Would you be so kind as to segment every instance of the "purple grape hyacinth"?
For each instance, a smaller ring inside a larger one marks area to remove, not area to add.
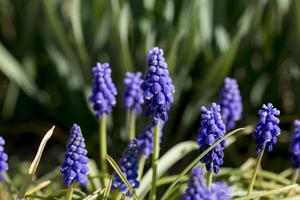
[[[293,168],[299,169],[300,167],[300,120],[295,120],[294,123],[294,129],[292,138],[292,142],[289,150],[291,151],[292,157],[291,156],[292,163],[291,163]]]
[[[61,167],[61,172],[64,176],[65,183],[69,186],[75,181],[79,182],[82,186],[87,186],[88,180],[86,176],[86,175],[89,171],[88,167],[87,165],[89,160],[87,156],[87,151],[85,145],[84,139],[80,128],[77,124],[73,124],[73,125],[70,131],[70,136],[67,143],[67,149],[66,149],[64,161]]]
[[[8,158],[8,156],[5,152],[4,149],[5,141],[0,135],[0,182],[4,180],[4,178],[3,173],[7,171],[9,167],[7,162]]]
[[[230,78],[226,77],[224,81],[224,87],[221,91],[219,97],[218,104],[220,105],[221,109],[221,114],[224,124],[225,122],[226,128],[227,130],[231,130],[235,127],[235,123],[241,119],[242,115],[243,106],[242,104],[242,100],[237,82],[235,79]]]
[[[134,188],[138,188],[139,186],[139,181],[137,180],[138,176],[138,163],[139,155],[138,142],[135,138],[129,142],[129,143],[123,154],[121,159],[120,159],[118,164],[121,170],[128,181],[132,186]],[[127,195],[132,196],[131,191],[130,193],[129,189],[119,176],[116,173],[114,174],[115,178],[112,184],[113,189],[119,188],[120,189],[122,193]]]
[[[214,102],[209,109],[203,106],[201,108],[201,125],[198,131],[198,137],[197,142],[200,147],[200,152],[202,153],[218,140],[225,136],[226,131],[225,126],[222,120],[220,112],[220,106]],[[223,160],[224,154],[223,150],[226,145],[226,141],[224,140],[215,147],[215,148],[205,155],[200,161],[205,164],[206,168],[209,171],[212,167],[214,173],[219,173],[219,166],[223,164]]]
[[[111,68],[110,68],[108,63],[97,63],[97,65],[91,69],[94,76],[93,83],[93,87],[92,94],[89,98],[89,101],[93,104],[93,108],[96,112],[97,114],[96,115],[98,119],[100,119],[104,113],[109,114],[112,112],[112,107],[115,106],[116,102],[117,89],[112,81],[111,76]]]
[[[141,88],[141,83],[142,85],[143,81],[141,78],[142,75],[141,72],[133,73],[127,72],[125,76],[124,82],[125,88],[124,98],[124,102],[126,109],[129,109],[134,108],[137,113],[139,113],[143,110],[141,108],[141,104],[143,104],[143,92]]]
[[[257,124],[256,125],[253,136],[257,144],[256,153],[260,153],[265,147],[268,152],[270,152],[273,150],[273,146],[277,141],[277,137],[280,135],[281,131],[278,125],[279,125],[280,121],[278,117],[280,115],[280,111],[276,108],[270,103],[266,104],[268,105],[264,104],[258,112],[259,116],[259,120]]]
[[[213,183],[210,190],[205,184],[204,175],[202,170],[201,167],[196,167],[191,174],[189,179],[188,186],[186,190],[181,199],[184,200],[217,200],[215,199],[222,200],[228,200],[232,199],[230,196],[230,190],[227,184],[223,183]]]
[[[168,67],[165,61],[163,50],[157,47],[151,48],[148,53],[147,62],[148,69],[144,75],[144,81],[141,87],[144,92],[144,102],[147,107],[146,116],[153,116],[153,122],[152,120],[153,125],[157,125],[159,120],[166,122],[168,119],[168,112],[170,108],[171,103],[174,101],[173,94],[175,92],[175,88],[169,75]]]

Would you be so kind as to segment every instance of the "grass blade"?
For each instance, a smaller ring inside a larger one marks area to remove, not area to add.
[[[137,197],[134,189],[130,184],[117,164],[110,156],[106,154],[105,157],[109,163],[113,168],[118,175],[119,177],[120,175],[120,177],[124,183],[128,188],[133,195],[134,199],[137,200],[139,199]]]
[[[230,132],[222,138],[220,139],[211,146],[205,151],[201,154],[185,168],[176,179],[169,187],[167,191],[166,191],[161,199],[162,200],[168,199],[167,198],[173,189],[182,177],[183,177],[195,166],[196,166],[199,161],[210,151],[217,145],[221,142],[227,138],[231,137],[233,135],[238,132],[242,130],[244,130],[244,128],[238,128],[240,129],[236,129]]]

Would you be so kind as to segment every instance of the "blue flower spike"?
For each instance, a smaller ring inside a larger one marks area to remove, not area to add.
[[[295,120],[294,123],[294,128],[293,133],[292,140],[291,144],[290,149],[289,149],[292,155],[291,159],[292,161],[292,167],[296,169],[300,169],[300,120]]]
[[[203,153],[205,151],[218,140],[225,136],[226,131],[220,112],[220,107],[217,103],[212,103],[211,107],[207,108],[203,106],[201,108],[201,123],[200,127],[198,131],[198,137],[197,142],[200,147],[200,153]],[[226,141],[224,140],[215,147],[215,148],[205,155],[200,161],[205,164],[207,171],[210,171],[212,167],[214,173],[219,173],[219,167],[223,164],[223,160],[224,154],[223,150],[226,146]]]
[[[189,179],[188,186],[181,198],[183,200],[230,200],[232,199],[230,195],[230,189],[227,184],[223,183],[213,183],[211,189],[210,189],[206,186],[203,172],[201,168],[202,167],[196,167],[192,172]]]
[[[4,175],[3,174],[7,171],[9,167],[7,162],[8,160],[8,156],[4,150],[5,141],[0,135],[0,181],[1,183],[4,179]]]
[[[235,126],[236,122],[240,120],[242,117],[242,111],[243,109],[242,100],[237,82],[236,80],[228,77],[226,77],[224,81],[224,86],[220,93],[218,103],[220,105],[221,109],[221,115],[226,127],[226,131],[231,130],[236,127]]]
[[[130,141],[122,156],[122,158],[120,159],[118,164],[121,170],[128,181],[134,189],[138,188],[139,186],[139,181],[137,180],[138,176],[138,161],[140,153],[139,152],[138,145],[138,141],[135,139]],[[119,176],[116,173],[114,174],[115,178],[111,186],[115,189],[119,188],[124,195],[132,196],[132,194],[129,189]]]
[[[72,185],[75,181],[82,185],[83,186],[87,186],[88,182],[86,175],[89,171],[89,169],[87,165],[89,160],[87,156],[87,151],[85,145],[85,141],[82,134],[80,127],[76,124],[73,124],[73,125],[70,131],[70,135],[67,144],[67,148],[65,154],[64,161],[61,167],[61,173],[63,174],[65,183],[68,186]]]

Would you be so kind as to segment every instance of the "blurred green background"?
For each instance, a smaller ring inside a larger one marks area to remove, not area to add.
[[[32,160],[42,136],[52,124],[56,125],[55,135],[48,146],[41,164],[42,172],[60,163],[69,129],[74,121],[81,126],[87,140],[90,157],[97,158],[97,122],[87,100],[91,87],[91,68],[97,62],[109,62],[112,68],[112,75],[118,89],[118,103],[109,122],[109,152],[117,160],[127,142],[127,116],[122,103],[123,97],[123,78],[126,71],[146,71],[145,59],[147,50],[156,45],[164,49],[170,72],[176,87],[175,101],[170,112],[170,119],[164,130],[163,151],[183,140],[195,139],[199,122],[199,109],[201,105],[207,105],[216,100],[225,76],[231,76],[238,80],[244,103],[243,119],[238,126],[255,124],[258,109],[262,103],[271,102],[282,111],[282,129],[289,131],[294,118],[299,117],[300,109],[300,47],[300,0],[246,0],[242,1],[228,0],[119,0],[0,0],[0,133],[7,141],[6,147],[12,163]],[[245,137],[227,151],[225,165],[238,166],[251,156],[255,156],[254,145],[249,136]],[[289,164],[287,151],[290,134],[284,131],[274,152],[268,155],[267,167],[283,171]],[[138,133],[149,121],[142,114],[138,120]],[[18,165],[12,165],[12,172],[24,169]]]

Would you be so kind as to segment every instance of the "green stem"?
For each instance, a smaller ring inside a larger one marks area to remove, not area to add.
[[[156,200],[156,188],[157,170],[157,166],[159,155],[159,122],[158,123],[154,128],[154,146],[152,158],[152,171],[153,169],[152,178],[152,186],[149,198],[151,200]]]
[[[102,118],[100,119],[99,128],[99,145],[100,163],[100,167],[102,175],[103,175],[101,179],[102,186],[105,187],[105,178],[107,170],[107,165],[106,161],[105,156],[107,153],[107,145],[106,128],[106,114],[103,114]]]
[[[135,138],[136,126],[136,111],[133,107],[131,110],[130,108],[130,120],[129,135],[129,140],[131,140]]]
[[[292,184],[295,184],[297,182],[299,175],[300,169],[298,168],[296,169],[295,169],[292,181]]]
[[[256,162],[255,171],[254,169],[253,175],[251,181],[249,185],[247,196],[250,196],[253,190],[253,188],[256,178],[260,165],[263,155],[265,149],[263,148],[259,154],[257,159]]]
[[[142,156],[141,157],[139,161],[138,176],[138,180],[142,180],[141,179],[143,175],[144,168],[146,160],[146,157]]]
[[[72,197],[74,189],[75,182],[73,183],[68,187],[66,195],[66,200],[72,200]]]
[[[213,174],[213,170],[211,168],[208,172],[207,177],[207,186],[209,190],[211,187]]]

